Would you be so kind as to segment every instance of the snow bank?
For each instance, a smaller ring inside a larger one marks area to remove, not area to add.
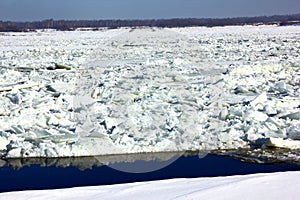
[[[243,199],[247,199],[251,200],[256,199],[268,199],[276,200],[287,199],[294,200],[299,199],[300,176],[300,172],[280,172],[282,173],[264,174],[259,174],[240,176],[221,177],[209,178],[183,179],[177,179],[147,182],[105,186],[86,187],[65,189],[36,191],[28,191],[5,193],[0,194],[0,198],[8,200],[12,199],[16,200],[21,199],[71,199],[75,200],[92,199],[213,199],[229,199],[234,200]]]

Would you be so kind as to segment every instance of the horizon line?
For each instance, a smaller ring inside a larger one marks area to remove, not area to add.
[[[281,16],[291,16],[300,15],[300,11],[299,13],[287,14],[283,14],[263,15],[252,16],[228,17],[180,17],[160,18],[134,18],[130,19],[130,18],[125,19],[117,18],[113,19],[113,18],[91,19],[60,19],[48,18],[37,20],[31,20],[33,21],[28,20],[24,21],[16,20],[1,20],[0,18],[0,22],[6,22],[25,23],[40,22],[49,20],[58,21],[148,21],[152,20],[156,21],[161,20],[167,20],[194,19],[229,19],[248,18],[268,17]]]

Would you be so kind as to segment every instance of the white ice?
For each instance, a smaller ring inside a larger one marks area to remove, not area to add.
[[[300,26],[279,27],[275,26],[236,26],[207,28],[202,27],[165,29],[153,28],[104,30],[98,31],[69,32],[51,31],[31,33],[0,33],[0,148],[2,157],[60,157],[171,151],[233,149],[268,146],[295,149],[299,149],[300,119]],[[55,63],[71,66],[72,70],[47,70]]]

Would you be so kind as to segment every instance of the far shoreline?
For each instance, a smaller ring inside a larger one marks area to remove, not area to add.
[[[262,16],[250,17],[221,18],[181,18],[159,19],[113,19],[91,20],[65,20],[47,19],[39,21],[0,21],[0,32],[32,32],[43,29],[51,29],[63,31],[74,31],[80,29],[85,29],[87,28],[96,31],[103,29],[107,29],[130,28],[149,27],[156,28],[172,28],[195,27],[212,27],[233,26],[252,25],[256,26],[261,25],[275,25],[279,26],[294,25],[300,24],[300,12],[299,14],[283,15]]]

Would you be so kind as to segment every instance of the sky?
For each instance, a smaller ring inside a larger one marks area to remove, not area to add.
[[[48,19],[123,19],[148,19],[171,18],[216,18],[231,17],[254,16],[281,14],[291,14],[300,13],[300,0],[0,0],[0,20],[5,21],[9,20],[16,21],[30,21]]]

